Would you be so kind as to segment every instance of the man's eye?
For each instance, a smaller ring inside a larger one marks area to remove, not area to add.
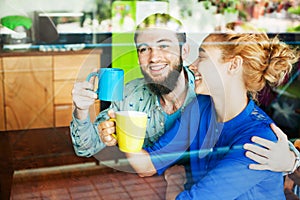
[[[169,45],[164,44],[162,44],[160,45],[159,46],[160,49],[165,49],[169,47]]]
[[[148,51],[150,49],[147,47],[143,47],[138,49],[139,53],[144,53]]]

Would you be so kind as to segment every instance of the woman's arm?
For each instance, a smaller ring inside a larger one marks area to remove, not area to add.
[[[230,149],[225,156],[211,166],[212,168],[192,186],[191,190],[185,190],[177,196],[177,199],[193,199],[199,196],[204,199],[216,200],[221,199],[235,199],[244,195],[251,194],[252,189],[257,200],[258,199],[266,199],[271,196],[275,199],[282,199],[283,192],[282,189],[282,174],[273,172],[266,170],[249,170],[248,165],[254,162],[246,157],[242,145],[249,141],[251,136],[262,131],[266,137],[266,138],[271,139],[269,136],[273,135],[271,130],[267,131],[263,126],[260,130],[254,129],[252,126],[250,129],[234,141]],[[211,160],[223,156],[217,151],[213,151]],[[192,171],[194,164],[197,168],[197,163],[191,163]],[[255,188],[261,188],[259,191]],[[199,173],[203,173],[201,170]],[[271,190],[273,194],[270,194]]]
[[[160,137],[160,139],[152,146],[142,150],[137,153],[126,153],[126,157],[128,158],[130,164],[133,168],[141,177],[154,175],[155,173],[162,174],[169,166],[173,165],[176,161],[182,157],[189,146],[189,135],[187,132],[187,127],[182,124],[186,123],[181,123],[178,119],[170,130]]]
[[[172,128],[160,137],[158,141],[156,141],[154,145],[143,150],[137,153],[126,153],[126,156],[129,160],[129,162],[135,171],[141,176],[150,176],[156,173],[161,174],[169,167],[174,164],[177,160],[186,155],[186,150],[189,148],[190,140],[192,140],[196,137],[197,131],[199,125],[197,112],[198,108],[194,108],[193,111],[194,116],[192,117],[196,120],[191,121],[191,116],[189,112],[185,112],[175,123]]]
[[[156,170],[153,164],[152,163],[150,156],[148,152],[144,150],[139,151],[141,152],[133,153],[126,153],[126,157],[127,157],[130,164],[140,177],[151,176],[155,174],[156,172]]]

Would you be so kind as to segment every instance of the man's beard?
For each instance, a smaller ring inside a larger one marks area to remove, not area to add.
[[[147,84],[150,90],[155,94],[159,96],[163,95],[168,94],[172,91],[173,91],[177,84],[178,79],[182,70],[183,66],[182,58],[180,56],[180,61],[178,65],[172,70],[164,80],[155,82],[149,75],[142,70],[141,70]]]

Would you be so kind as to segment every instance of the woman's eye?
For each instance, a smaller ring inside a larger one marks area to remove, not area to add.
[[[203,60],[208,57],[204,54],[202,53],[201,52],[198,56],[199,61],[200,60]]]

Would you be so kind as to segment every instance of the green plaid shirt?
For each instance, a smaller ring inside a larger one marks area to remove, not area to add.
[[[149,90],[143,78],[136,79],[126,84],[124,91],[124,100],[119,102],[113,102],[109,108],[100,112],[93,124],[88,117],[86,120],[78,120],[73,116],[70,127],[74,149],[77,155],[89,157],[94,155],[105,147],[105,144],[100,139],[97,126],[103,121],[109,119],[107,114],[108,110],[113,109],[114,111],[125,110],[130,110],[146,112],[148,115],[148,121],[146,133],[146,137],[144,141],[144,147],[150,147],[165,131],[166,114],[163,110],[159,102],[159,98]],[[186,67],[184,67],[188,80],[188,92],[184,103],[180,110],[183,111],[184,109],[191,101],[196,96],[194,90],[194,77],[191,71]],[[171,123],[175,122],[176,118],[175,118]]]

